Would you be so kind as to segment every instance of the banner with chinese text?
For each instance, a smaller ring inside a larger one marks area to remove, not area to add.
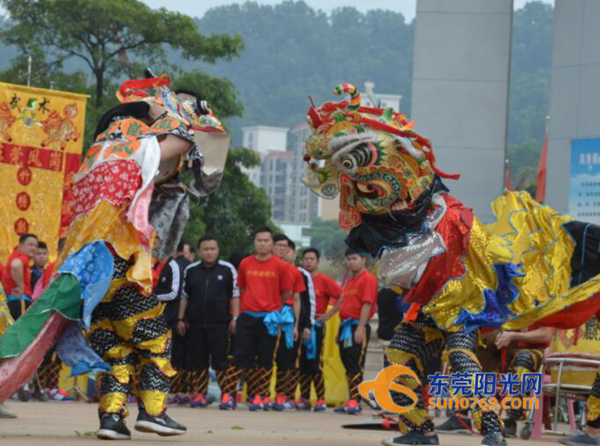
[[[571,141],[571,168],[568,212],[571,216],[580,221],[597,224],[600,224],[600,138],[595,138],[591,139],[580,139]]]
[[[56,254],[58,239],[64,235],[68,222],[70,191],[73,178],[80,165],[84,133],[85,111],[87,96],[64,92],[0,83],[0,182],[2,186],[0,212],[0,261],[4,262],[17,243],[19,235],[25,233],[35,233],[41,241],[47,242],[51,255]]]

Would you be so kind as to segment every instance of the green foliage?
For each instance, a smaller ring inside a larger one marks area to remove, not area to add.
[[[511,64],[511,83],[509,103],[509,127],[508,140],[509,144],[519,144],[534,139],[542,143],[544,138],[546,117],[549,109],[550,79],[552,48],[553,11],[551,6],[538,1],[528,3],[522,8],[516,11],[513,18],[513,26]]]
[[[340,229],[336,220],[323,220],[318,218],[313,221],[310,229],[311,245],[319,250],[323,257],[327,257],[329,259],[337,259],[343,257],[343,252],[346,248],[344,241],[346,237],[346,233],[341,229]]]
[[[537,1],[526,4],[514,13],[512,43],[507,156],[511,166],[511,180],[513,188],[522,189],[535,193],[536,181],[535,177],[545,133],[546,120],[549,110],[552,47],[553,11],[550,5]]]
[[[541,152],[541,146],[539,142],[534,140],[530,140],[522,143],[509,145],[507,149],[507,157],[510,161],[511,165],[511,180],[513,189],[532,191],[535,195],[537,169]]]
[[[5,43],[16,46],[23,54],[28,55],[33,51],[42,50],[49,56],[50,62],[60,67],[66,59],[75,58],[82,60],[95,78],[96,96],[96,105],[100,106],[106,91],[106,78],[127,74],[131,77],[140,76],[145,66],[161,64],[165,66],[167,59],[166,47],[180,51],[184,58],[212,63],[223,58],[228,60],[238,55],[243,43],[238,35],[217,35],[205,36],[199,32],[192,18],[162,9],[154,10],[138,0],[1,0],[0,3],[8,13],[11,20],[0,33],[0,37]]]
[[[205,234],[210,234],[219,240],[222,255],[226,258],[234,251],[248,253],[252,252],[253,242],[251,236],[254,230],[261,226],[268,225],[276,229],[271,221],[271,205],[264,191],[256,187],[241,169],[257,166],[260,159],[250,150],[244,148],[230,149],[227,161],[223,180],[216,192],[192,206],[191,217],[184,234],[184,241],[195,245],[200,237]]]

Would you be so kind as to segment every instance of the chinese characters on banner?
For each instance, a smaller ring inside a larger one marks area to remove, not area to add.
[[[571,141],[571,168],[569,198],[569,214],[573,216],[577,220],[596,224],[600,224],[600,139],[580,139]]]
[[[0,182],[2,189],[0,211],[0,262],[4,262],[18,241],[19,235],[28,232],[36,234],[40,240],[46,242],[52,255],[56,253],[58,239],[65,235],[68,223],[70,191],[74,176],[80,166],[84,132],[85,112],[87,96],[57,91],[0,83]]]

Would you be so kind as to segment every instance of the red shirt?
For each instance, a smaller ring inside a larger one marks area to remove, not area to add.
[[[316,316],[318,316],[326,313],[328,304],[331,299],[337,300],[341,295],[343,291],[342,287],[332,278],[322,273],[318,273],[313,279],[313,283],[316,296]]]
[[[376,311],[378,284],[377,279],[366,270],[356,276],[350,278],[343,291],[343,301],[340,308],[340,318],[343,320],[351,318],[354,319],[360,319],[360,315],[363,304],[367,303],[371,304],[369,319],[373,316]]]
[[[240,311],[263,312],[280,311],[282,306],[282,293],[293,289],[293,285],[292,276],[290,272],[289,264],[275,256],[271,256],[268,260],[262,261],[258,260],[254,254],[246,258],[242,261],[238,270],[238,286],[242,291],[240,299]]]
[[[11,273],[11,265],[14,260],[19,259],[23,264],[23,270],[24,294],[30,297],[32,296],[31,281],[31,274],[29,264],[30,260],[28,256],[19,251],[16,247],[8,259],[4,272],[3,283],[5,287],[5,291],[7,296],[12,294],[13,290],[18,286],[13,279]]]
[[[41,278],[42,282],[43,289],[45,290],[49,285],[54,273],[54,271],[56,267],[56,261],[54,261],[49,264],[44,271],[44,272]]]
[[[293,305],[293,295],[299,293],[306,291],[306,287],[304,281],[303,275],[297,267],[291,264],[287,264],[289,267],[289,274],[291,274],[293,286],[292,287],[292,296],[284,303],[287,305]]]

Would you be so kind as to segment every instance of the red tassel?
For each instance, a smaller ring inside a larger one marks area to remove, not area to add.
[[[157,78],[137,79],[125,81],[121,86],[119,90],[120,94],[125,97],[129,95],[136,90],[140,90],[149,89],[158,86],[170,85],[170,79],[166,76],[162,76]],[[139,91],[138,94],[141,96],[147,97],[149,95],[147,93]]]

